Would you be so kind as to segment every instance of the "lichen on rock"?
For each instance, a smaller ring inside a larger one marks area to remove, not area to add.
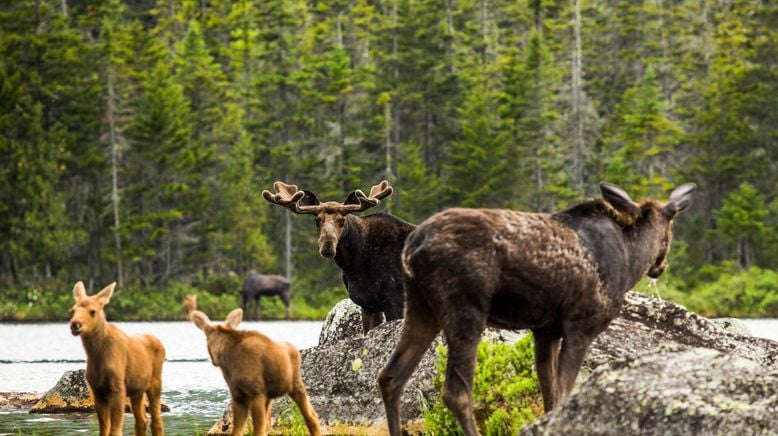
[[[730,434],[747,435],[770,434],[778,428],[778,370],[766,368],[754,361],[706,348],[695,348],[675,344],[662,346],[646,353],[620,358],[596,369],[585,383],[574,390],[570,399],[559,408],[522,430],[521,435],[574,434],[609,435],[636,434],[678,435],[683,434]]]
[[[91,413],[95,411],[94,406],[94,400],[85,377],[85,370],[68,371],[64,373],[55,386],[43,395],[34,406],[30,409],[29,413],[44,413],[48,414],[57,413]],[[125,400],[125,407],[126,412],[130,412],[130,407],[129,400]],[[171,409],[163,402],[162,407],[162,412],[167,412]],[[144,397],[144,404],[148,409],[148,399]]]

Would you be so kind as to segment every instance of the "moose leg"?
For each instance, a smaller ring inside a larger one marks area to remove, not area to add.
[[[378,311],[371,311],[362,307],[361,311],[362,317],[363,333],[366,333],[377,326],[382,322],[382,312]]]
[[[558,383],[557,382],[557,370],[561,339],[560,335],[545,329],[537,329],[533,331],[536,368],[543,398],[544,410],[546,413],[550,411],[554,408]]]
[[[265,402],[265,415],[266,417],[264,433],[268,435],[271,427],[272,416],[271,409],[272,400],[268,397]]]
[[[582,332],[580,326],[571,326],[566,323],[564,327],[564,335],[562,343],[557,372],[557,392],[554,407],[558,406],[567,398],[573,387],[578,373],[594,336]]]
[[[465,435],[470,436],[479,435],[475,420],[472,402],[472,393],[478,345],[485,323],[478,320],[478,314],[455,320],[448,325],[444,329],[449,348],[446,373],[442,396],[444,402],[456,418]]]
[[[248,404],[243,401],[237,399],[233,397],[232,401],[233,423],[231,435],[234,436],[239,436],[243,435],[246,423],[248,416]]]
[[[121,435],[124,417],[125,402],[126,396],[126,392],[123,388],[112,392],[111,393],[108,403],[108,407],[110,415],[110,421],[111,435]]]
[[[403,392],[408,380],[418,365],[428,347],[440,330],[435,317],[425,300],[418,297],[413,293],[406,293],[409,299],[407,313],[403,323],[401,335],[386,365],[379,373],[378,380],[384,403],[389,431],[392,436],[401,435],[400,408],[400,402]]]
[[[161,415],[161,386],[154,386],[146,392],[149,400],[149,405],[151,417],[151,428],[153,436],[161,436],[164,434],[163,425],[163,421]]]
[[[321,432],[318,416],[310,403],[303,381],[298,373],[294,382],[293,389],[289,394],[291,398],[297,405],[305,421],[307,428],[312,436],[319,436]]]
[[[291,311],[291,306],[290,295],[287,293],[281,293],[279,295],[284,305],[286,310],[285,315],[285,319],[288,320],[290,319]]]
[[[131,402],[131,407],[134,418],[134,432],[135,436],[144,436],[146,433],[146,427],[147,423],[146,418],[146,413],[144,408],[143,399],[143,392],[135,395],[130,398]]]
[[[267,403],[266,405],[267,397],[260,395],[250,400],[250,410],[253,423],[253,434],[263,436],[267,434],[267,420],[269,417],[265,415],[267,408]]]
[[[99,427],[99,436],[108,436],[110,433],[110,412],[108,406],[107,399],[95,393],[94,397],[95,403],[95,409],[97,414]]]

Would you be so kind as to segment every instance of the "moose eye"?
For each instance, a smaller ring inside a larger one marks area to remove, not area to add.
[[[96,311],[95,310],[91,310],[89,311],[90,315],[94,317],[96,313]]]

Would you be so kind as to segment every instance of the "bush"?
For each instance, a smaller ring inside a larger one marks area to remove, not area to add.
[[[486,342],[479,344],[473,391],[473,403],[476,420],[480,431],[486,435],[515,435],[524,425],[532,422],[542,414],[543,407],[537,376],[534,370],[533,343],[531,335],[528,335],[514,345]],[[437,435],[463,434],[453,416],[439,396],[435,403],[423,412],[426,434]],[[438,358],[436,365],[437,373],[433,383],[440,393],[445,378],[447,348],[441,345],[437,349]]]
[[[688,301],[688,307],[704,316],[763,317],[778,318],[778,272],[771,270],[765,270],[753,267],[745,271],[739,271],[733,274],[722,274],[713,282],[703,284],[693,290]]]

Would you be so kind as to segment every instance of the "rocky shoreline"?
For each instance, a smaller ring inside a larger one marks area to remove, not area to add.
[[[563,434],[584,428],[590,434],[647,434],[717,433],[717,428],[742,434],[768,434],[778,426],[778,342],[750,336],[742,323],[734,319],[711,320],[685,310],[682,306],[636,293],[628,293],[620,315],[593,343],[569,402],[522,430],[522,434]],[[334,307],[323,327],[318,345],[302,351],[302,372],[312,404],[325,425],[381,426],[384,422],[384,411],[375,376],[386,362],[399,335],[402,320],[385,323],[365,335],[361,334],[360,310],[347,299]],[[434,344],[427,352],[410,382],[403,398],[403,422],[419,422],[422,402],[433,402],[438,394],[432,386],[435,359]],[[0,393],[0,410],[30,411],[43,395],[36,393]],[[484,336],[485,340],[515,342],[524,333],[490,329]],[[230,429],[229,413],[225,413],[209,434],[222,434]],[[293,407],[287,398],[274,403],[274,412]],[[440,336],[434,343],[444,343]]]

